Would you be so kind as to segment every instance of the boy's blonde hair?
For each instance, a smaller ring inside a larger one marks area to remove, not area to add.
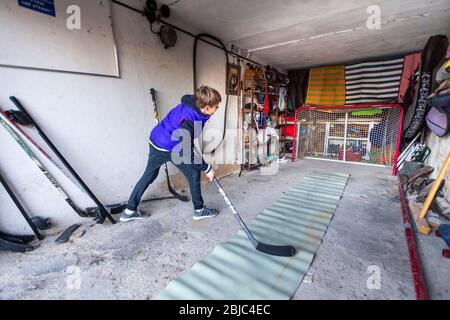
[[[202,109],[209,105],[211,107],[212,107],[219,104],[220,103],[222,99],[220,93],[216,90],[210,87],[203,85],[202,86],[198,88],[195,94],[196,104],[200,109]]]

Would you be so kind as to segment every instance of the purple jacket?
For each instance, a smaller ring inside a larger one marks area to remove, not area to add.
[[[205,124],[209,119],[210,115],[204,115],[196,105],[194,95],[186,95],[181,98],[181,103],[174,107],[159,124],[154,127],[150,135],[150,143],[155,147],[163,151],[172,151],[179,152],[173,149],[180,143],[181,139],[177,134],[177,129],[185,129],[190,133],[191,143],[191,155],[194,156],[194,139],[198,137],[203,129]],[[205,163],[202,158],[201,164],[194,165],[200,170],[208,172],[211,167]],[[194,130],[194,125],[201,126],[201,130]]]

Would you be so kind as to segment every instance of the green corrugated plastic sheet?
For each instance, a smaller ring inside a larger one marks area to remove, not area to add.
[[[201,299],[248,300],[259,299],[278,300],[289,299],[296,291],[308,269],[320,245],[349,178],[348,174],[334,173],[323,173],[314,171],[306,175],[301,183],[295,186],[269,208],[265,210],[248,225],[252,232],[259,241],[271,244],[286,245],[293,245],[297,251],[294,257],[278,257],[265,254],[255,250],[242,230],[228,241],[219,245],[202,261],[197,262],[191,269],[169,283],[154,299],[185,299],[194,300]]]

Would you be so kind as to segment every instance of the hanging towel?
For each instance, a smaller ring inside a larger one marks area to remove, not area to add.
[[[279,92],[279,100],[278,102],[279,110],[282,111],[285,109],[285,104],[286,88],[284,87],[280,87]]]
[[[346,90],[345,97],[345,102],[347,105],[364,103],[395,102],[398,96],[401,77],[402,75],[404,58],[390,60],[353,64],[345,67],[345,86]]]
[[[345,73],[344,66],[334,66],[328,67],[314,68],[310,70],[309,82],[308,86],[306,104],[319,105],[345,105]]]

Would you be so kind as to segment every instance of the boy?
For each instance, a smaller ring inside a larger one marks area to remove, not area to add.
[[[182,96],[181,103],[172,109],[167,115],[151,132],[149,142],[150,151],[147,166],[143,175],[134,188],[129,198],[126,210],[121,214],[120,221],[124,222],[144,219],[148,217],[136,210],[143,194],[148,187],[157,177],[161,166],[169,160],[187,177],[194,207],[193,220],[199,220],[216,216],[220,211],[204,207],[201,193],[200,178],[201,170],[205,173],[209,180],[213,181],[215,173],[211,165],[205,163],[203,159],[198,157],[194,151],[194,139],[198,137],[208,119],[217,111],[221,98],[220,94],[214,89],[207,86],[202,86],[192,95]]]

